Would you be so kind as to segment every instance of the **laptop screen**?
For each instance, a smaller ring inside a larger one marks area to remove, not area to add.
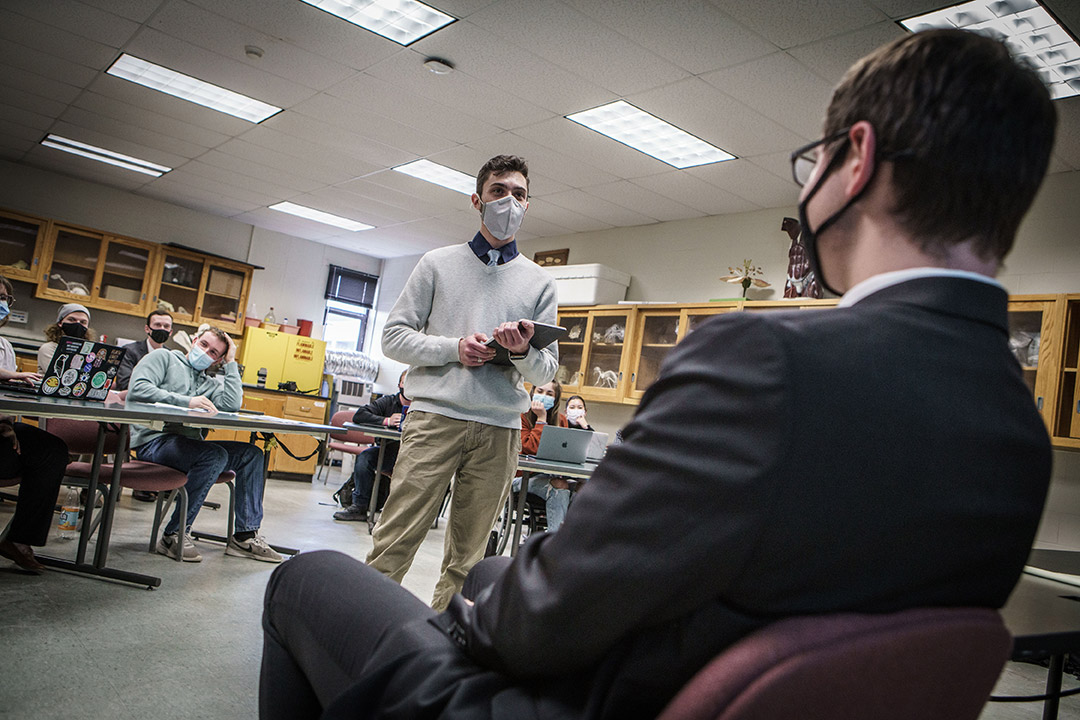
[[[114,382],[124,351],[121,347],[69,337],[61,337],[54,354],[38,388],[41,395],[101,401],[105,400],[109,389]]]

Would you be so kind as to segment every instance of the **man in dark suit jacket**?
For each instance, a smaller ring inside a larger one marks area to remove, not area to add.
[[[172,317],[170,313],[164,310],[159,309],[151,312],[147,317],[145,329],[147,336],[145,340],[132,342],[124,346],[124,353],[113,388],[119,391],[127,390],[132,372],[136,364],[151,351],[163,347],[168,340],[172,332]]]
[[[1015,64],[1002,44],[964,31],[932,31],[903,37],[864,59],[845,76],[830,102],[823,140],[793,154],[804,238],[820,283],[845,296],[836,310],[722,315],[697,329],[675,349],[632,420],[584,489],[559,532],[531,537],[508,567],[476,566],[480,576],[439,615],[358,563],[335,552],[305,554],[277,569],[266,594],[262,718],[314,716],[326,707],[324,718],[653,718],[700,667],[741,637],[782,617],[851,611],[875,613],[930,606],[1002,606],[1020,573],[1040,518],[1050,473],[1049,438],[1007,344],[1007,292],[993,278],[1046,171],[1056,120],[1048,94],[1033,72]]]

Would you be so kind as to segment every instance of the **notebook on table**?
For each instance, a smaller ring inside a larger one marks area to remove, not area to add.
[[[103,402],[115,380],[124,352],[122,347],[70,337],[61,337],[51,361],[35,391],[39,396],[59,397]]]
[[[544,429],[535,455],[536,459],[577,464],[585,463],[588,447],[594,433],[586,430],[566,428],[550,425],[546,425]]]

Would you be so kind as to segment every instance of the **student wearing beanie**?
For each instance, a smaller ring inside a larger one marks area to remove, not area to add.
[[[95,339],[95,333],[89,328],[90,312],[86,307],[78,303],[68,303],[59,308],[56,323],[47,327],[45,333],[47,340],[39,349],[37,359],[38,365],[37,372],[44,373],[47,369],[55,352],[59,339],[65,335],[74,337]]]

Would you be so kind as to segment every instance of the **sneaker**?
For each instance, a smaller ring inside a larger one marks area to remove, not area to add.
[[[233,537],[229,537],[225,554],[237,557],[245,557],[266,562],[281,563],[284,558],[270,547],[263,536],[258,535],[246,541],[238,541]]]
[[[176,559],[178,554],[180,545],[177,534],[163,534],[159,540],[156,547],[156,551],[160,554]],[[183,562],[201,562],[202,557],[193,543],[189,534],[183,536],[183,545],[181,558]]]
[[[367,521],[367,510],[361,506],[356,504],[352,504],[343,510],[334,513],[333,517],[335,520],[348,521]]]
[[[155,502],[157,497],[157,492],[140,490],[133,490],[132,495],[134,500],[145,502]]]

